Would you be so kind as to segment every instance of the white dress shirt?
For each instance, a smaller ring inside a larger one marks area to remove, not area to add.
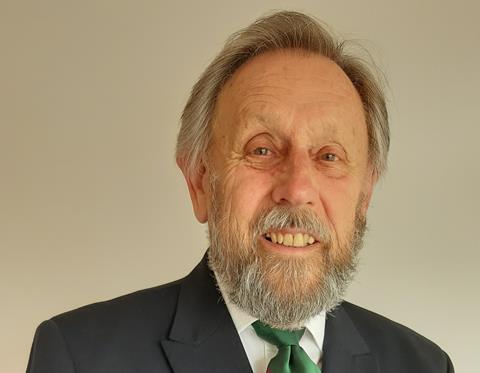
[[[258,337],[251,324],[258,319],[246,313],[230,302],[225,293],[222,289],[222,285],[217,281],[222,295],[240,338],[252,369],[253,373],[266,373],[268,364],[273,357],[277,354],[278,348]],[[300,345],[314,362],[320,365],[321,361],[325,326],[325,312],[321,312],[306,323],[305,327],[305,331],[300,341]]]

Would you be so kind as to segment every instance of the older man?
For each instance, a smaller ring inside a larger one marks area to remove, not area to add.
[[[196,217],[202,223],[208,222],[211,246],[203,260],[186,279],[66,313],[43,323],[37,330],[28,367],[29,373],[170,372],[322,372],[326,373],[355,372],[454,372],[447,355],[433,343],[402,326],[342,300],[342,295],[353,275],[365,228],[367,210],[375,183],[385,170],[389,139],[388,121],[383,94],[375,76],[361,60],[347,53],[344,44],[337,41],[312,18],[293,12],[280,12],[261,19],[232,36],[198,81],[184,110],[177,146],[177,161],[186,179]]]

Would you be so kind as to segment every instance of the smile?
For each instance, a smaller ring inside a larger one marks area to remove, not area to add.
[[[264,234],[265,239],[273,243],[278,244],[289,247],[305,247],[314,244],[316,241],[314,237],[306,233],[289,233],[273,232],[274,231]]]

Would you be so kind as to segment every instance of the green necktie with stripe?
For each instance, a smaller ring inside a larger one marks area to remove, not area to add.
[[[271,344],[275,345],[278,349],[278,354],[268,363],[267,373],[321,373],[320,368],[311,360],[307,354],[299,344],[299,342],[304,332],[305,328],[292,331],[283,330],[270,327],[260,321],[256,321],[252,325],[257,335],[264,340]]]

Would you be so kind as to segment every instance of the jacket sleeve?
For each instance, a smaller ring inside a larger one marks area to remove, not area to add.
[[[30,354],[30,356],[27,368],[27,373],[75,373],[76,371],[72,358],[64,339],[56,323],[51,319],[40,324],[36,331]]]

